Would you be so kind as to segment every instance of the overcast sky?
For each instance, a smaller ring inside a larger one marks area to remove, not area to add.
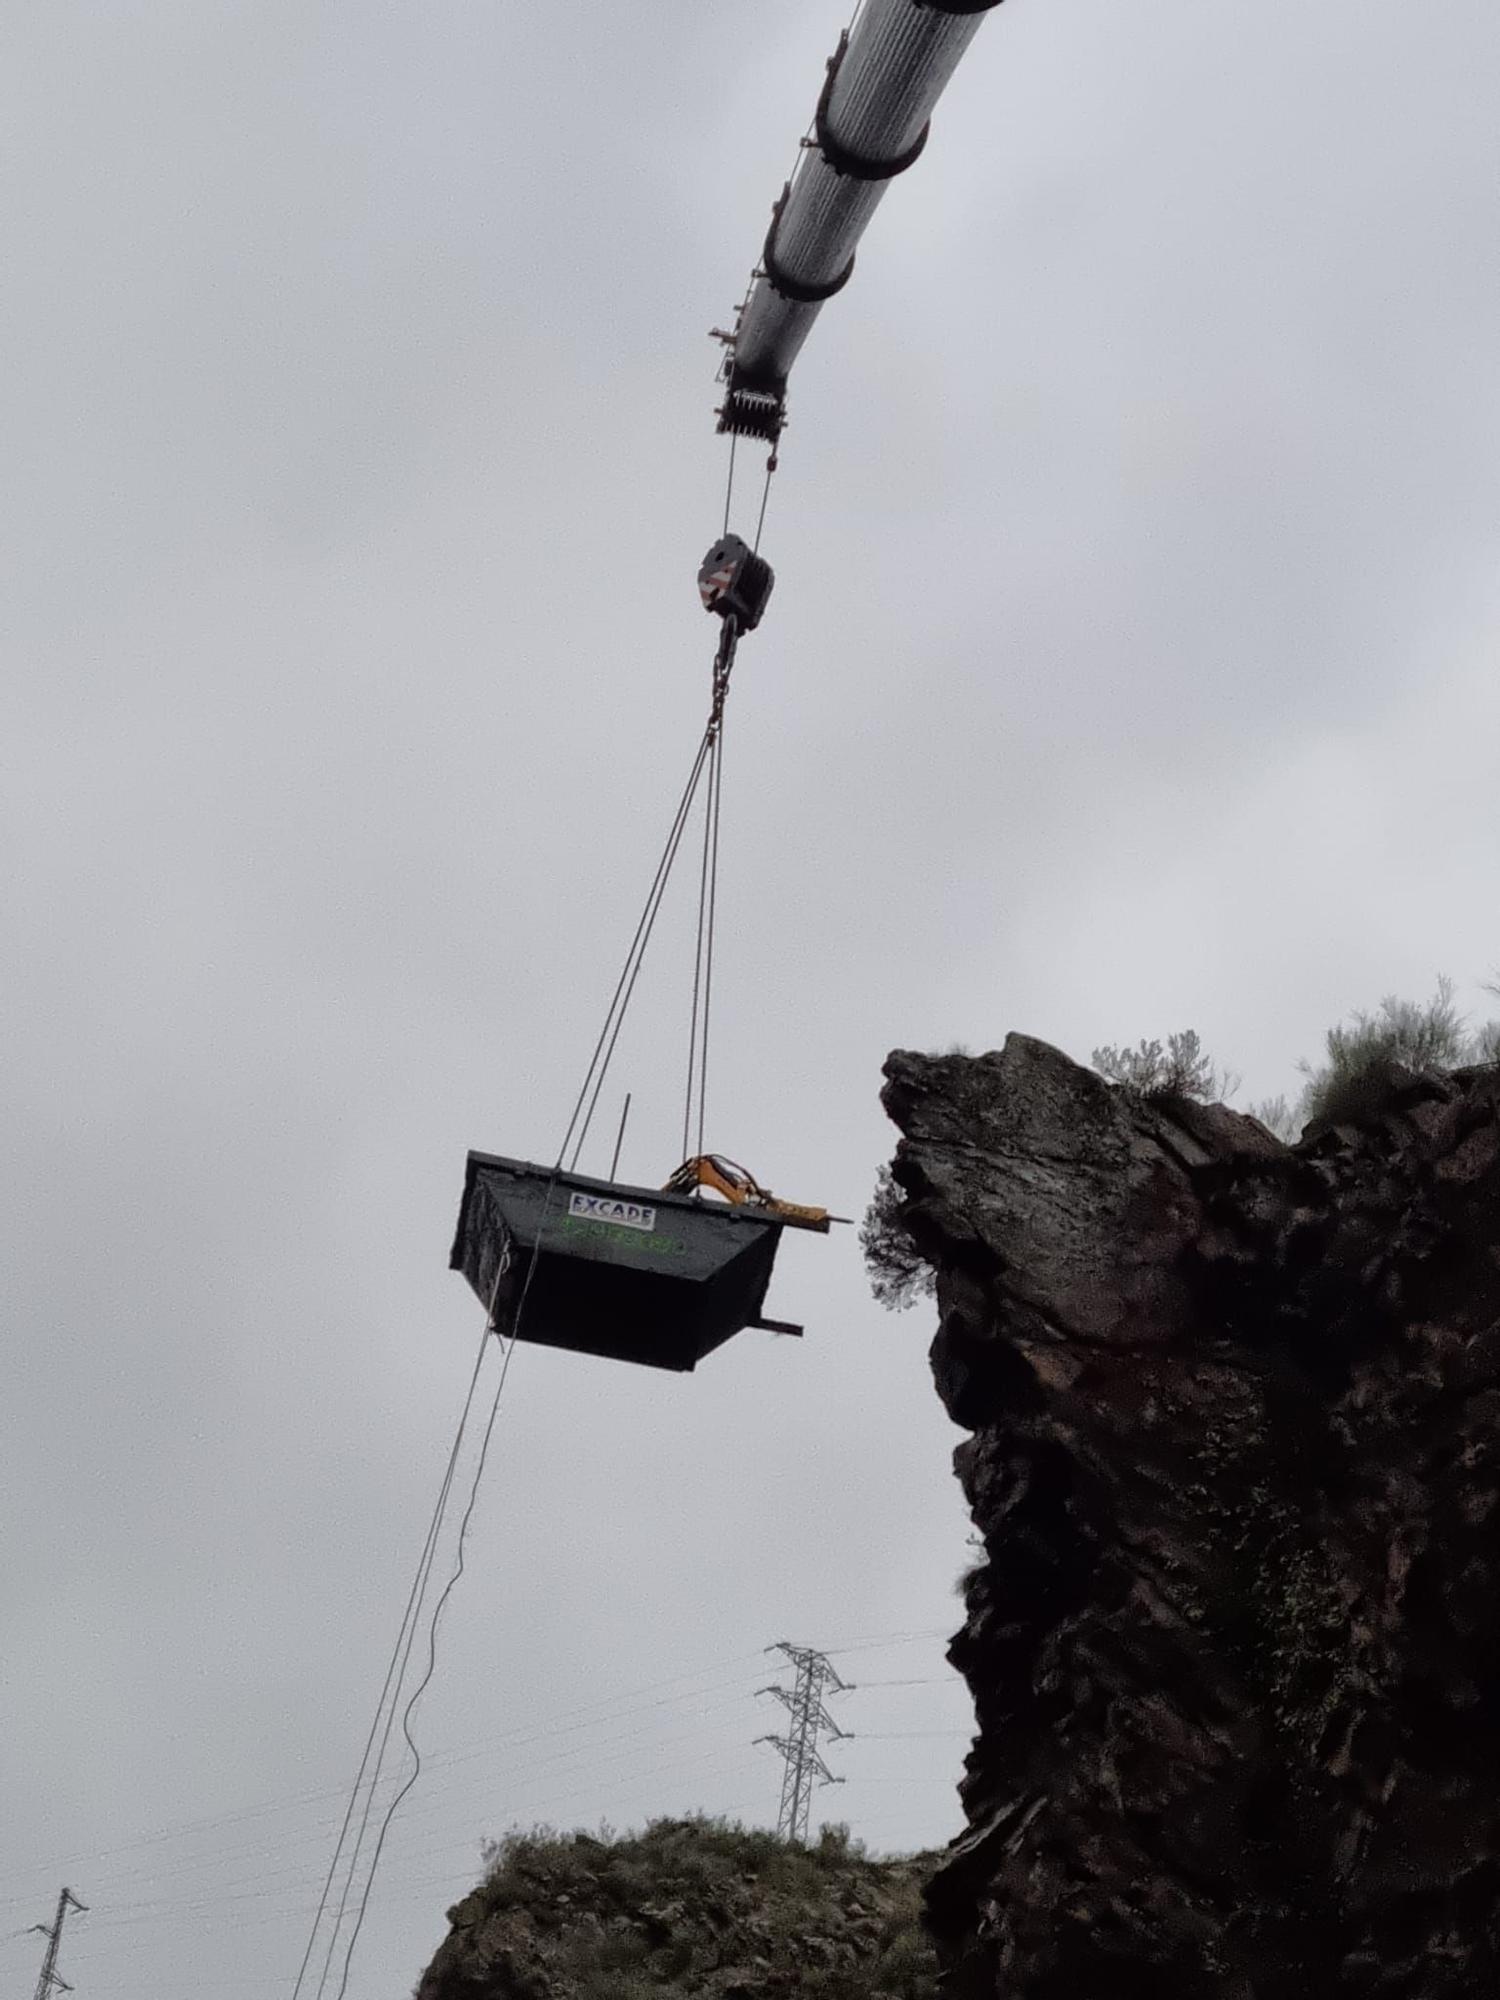
[[[6,269],[3,686],[5,1328],[0,1937],[46,1917],[65,1878],[90,1905],[62,1959],[81,2000],[289,1993],[480,1333],[477,1305],[445,1264],[468,1146],[551,1159],[702,721],[712,637],[693,584],[723,493],[709,328],[733,310],[842,19],[798,0],[577,7],[287,0],[60,0],[0,11]],[[802,358],[766,546],[780,578],[767,622],[741,652],[726,747],[721,949],[709,1139],[791,1196],[857,1215],[892,1141],[876,1095],[891,1045],[991,1047],[1019,1028],[1073,1051],[1193,1024],[1254,1096],[1289,1088],[1331,1020],[1450,971],[1467,1006],[1497,964],[1500,311],[1494,1],[1010,0],[975,40],[919,168],[896,185]],[[878,1311],[849,1232],[786,1243],[769,1309],[808,1324],[800,1345],[750,1333],[682,1379],[522,1347],[419,1734],[434,1763],[393,1834],[350,1994],[404,1994],[475,1869],[480,1836],[535,1819],[619,1825],[693,1806],[775,1819],[764,1647],[781,1636],[838,1648],[855,1693],[828,1808],[881,1848],[946,1839],[968,1708],[941,1660],[967,1529],[925,1360],[931,1314]],[[674,908],[609,1091],[637,1094],[622,1174],[650,1185],[676,1164],[690,944]],[[5,1936],[0,1975],[33,1978],[41,1939]]]

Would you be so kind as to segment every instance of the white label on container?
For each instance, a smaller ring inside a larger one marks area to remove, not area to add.
[[[654,1207],[603,1195],[574,1191],[570,1196],[568,1215],[653,1233],[656,1226],[656,1211]]]

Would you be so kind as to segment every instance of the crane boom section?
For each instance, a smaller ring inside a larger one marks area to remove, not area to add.
[[[859,240],[892,178],[914,163],[924,146],[932,110],[989,10],[1000,0],[939,4],[937,0],[868,0],[831,60],[808,143],[775,209],[757,274],[741,309],[726,357],[727,394],[720,415],[720,430],[776,440],[784,420],[786,378],[823,304],[848,282]]]

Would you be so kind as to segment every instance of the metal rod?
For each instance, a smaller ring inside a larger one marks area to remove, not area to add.
[[[632,1094],[627,1092],[624,1102],[609,1178],[612,1183],[616,1177],[623,1140],[632,1100]]]

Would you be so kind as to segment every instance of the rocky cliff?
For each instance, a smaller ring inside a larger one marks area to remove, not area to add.
[[[970,1826],[927,1892],[956,2000],[1300,2000],[1347,1994],[1423,2000],[1494,1993],[1500,1970],[1500,1072],[1422,1078],[1394,1069],[1373,1082],[1357,1124],[1311,1132],[1293,1149],[1224,1107],[1152,1102],[1113,1087],[1043,1043],[1013,1035],[999,1055],[890,1058],[885,1103],[904,1136],[895,1165],[906,1229],[935,1270],[941,1319],[931,1358],[940,1395],[967,1437],[955,1458],[984,1546],[952,1657],[971,1685],[980,1729],[961,1789]]]

